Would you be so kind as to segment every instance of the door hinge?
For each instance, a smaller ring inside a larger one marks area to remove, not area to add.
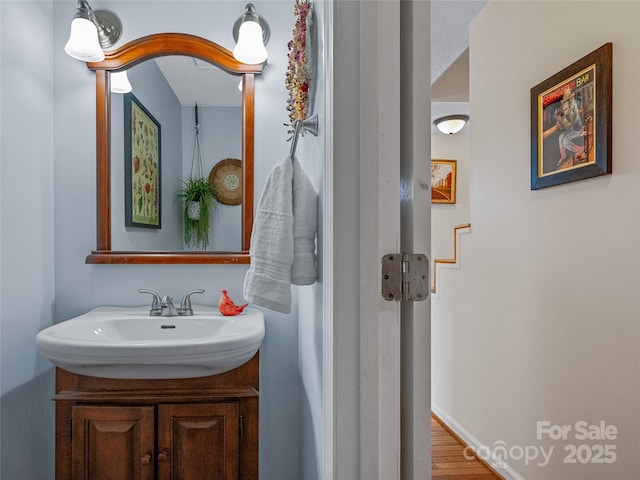
[[[401,254],[389,254],[382,257],[382,295],[386,301],[425,301],[429,294],[429,261],[425,254],[415,254],[403,253]]]
[[[68,431],[69,439],[72,440],[73,434],[73,423],[71,418],[69,418],[68,421],[68,426],[69,430]]]
[[[243,438],[244,436],[244,419],[242,415],[240,415],[238,421],[238,433],[240,438]]]

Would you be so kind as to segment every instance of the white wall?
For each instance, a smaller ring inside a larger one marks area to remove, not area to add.
[[[474,125],[470,122],[456,135],[446,135],[439,132],[433,126],[431,138],[431,159],[455,160],[457,175],[455,204],[431,204],[431,218],[432,262],[436,259],[449,259],[454,257],[453,246],[453,226],[469,223],[470,208],[469,185],[470,155],[469,146],[470,132]],[[468,114],[469,107],[467,103],[452,102],[454,103],[433,103],[432,108],[432,117],[436,118],[451,114]],[[460,268],[460,260],[457,265],[438,265],[437,282],[443,277],[450,275],[458,275],[454,271]],[[432,310],[439,299],[438,288],[432,298]],[[460,247],[464,250],[464,239],[458,238]],[[432,365],[433,375],[438,375],[436,365]],[[460,230],[461,235],[469,230]],[[463,254],[459,247],[459,252]]]
[[[53,379],[48,362],[37,353],[34,338],[38,331],[50,324],[54,302],[53,243],[54,218],[53,199],[53,78],[50,48],[52,33],[52,2],[18,2],[2,1],[0,5],[1,26],[0,85],[1,114],[0,165],[0,300],[0,343],[1,441],[2,449],[0,476],[7,479],[16,478],[48,479],[53,477],[53,407],[50,398],[53,391]]]
[[[633,106],[639,99],[636,84],[640,75],[637,48],[639,43],[640,5],[636,2],[554,2],[530,1],[522,2],[491,2],[471,25],[470,95],[472,124],[470,135],[470,216],[473,232],[462,240],[463,259],[460,270],[439,277],[439,298],[434,300],[434,364],[441,372],[434,372],[433,407],[485,446],[554,448],[547,467],[506,456],[511,470],[528,479],[566,479],[639,478],[640,470],[636,458],[640,442],[640,415],[635,402],[640,395],[639,305],[640,273],[640,231],[634,210],[640,200],[640,182]],[[613,174],[536,191],[530,191],[530,88],[607,42],[613,42]],[[620,434],[615,440],[581,441],[570,431],[567,440],[537,439],[537,421],[573,426],[581,420],[616,426]],[[618,459],[612,464],[564,464],[567,445],[613,444]]]

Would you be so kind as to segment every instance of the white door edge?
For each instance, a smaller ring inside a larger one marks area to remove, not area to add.
[[[323,439],[321,475],[323,480],[334,480],[335,419],[334,372],[334,276],[334,236],[333,219],[334,203],[333,176],[334,172],[333,165],[334,140],[333,131],[333,80],[334,76],[333,65],[333,23],[334,7],[333,0],[325,0],[323,4],[325,21],[323,27],[324,49],[323,65],[325,88],[324,122],[325,130],[325,151],[323,181],[323,241],[323,263],[322,267],[323,277]]]
[[[400,252],[400,185],[399,160],[401,153],[400,73],[404,65],[400,65],[401,10],[413,2],[394,0],[345,2],[328,0],[325,31],[327,86],[326,96],[327,154],[325,176],[327,183],[325,210],[325,262],[331,263],[325,278],[325,400],[324,478],[332,480],[405,480],[430,478],[429,453],[422,448],[429,439],[429,324],[428,301],[410,309],[413,315],[408,329],[400,330],[401,303],[383,301],[380,291],[380,260],[384,254]],[[425,167],[419,178],[414,178],[412,189],[429,183],[430,144],[411,145],[415,169]],[[414,89],[426,110],[417,116],[412,135],[430,135],[430,93]],[[414,332],[420,337],[411,343],[408,369],[401,363],[400,344]],[[427,41],[424,62],[431,62]],[[421,212],[430,208],[430,199],[421,206]],[[417,427],[405,428],[414,419],[420,423]],[[419,26],[429,35],[428,22]],[[412,391],[419,391],[417,399],[412,396]],[[401,452],[401,438],[405,443]]]

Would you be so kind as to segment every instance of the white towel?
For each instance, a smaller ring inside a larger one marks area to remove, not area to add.
[[[292,192],[293,170],[291,158],[287,157],[285,161],[275,166],[270,173],[258,203],[252,231],[250,247],[251,265],[244,279],[243,294],[246,301],[283,313],[291,313],[291,268],[294,256]]]
[[[317,208],[318,196],[312,183],[295,156],[292,160],[293,164],[293,232],[294,258],[291,270],[291,282],[295,285],[310,285],[315,283],[317,277],[316,266],[315,244],[317,229]]]

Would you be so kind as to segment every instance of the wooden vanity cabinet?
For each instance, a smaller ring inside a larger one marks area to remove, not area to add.
[[[155,476],[152,461],[154,450],[154,426],[155,418],[154,407],[115,407],[79,405],[72,407],[72,422],[70,426],[72,459],[72,479],[99,479],[130,479],[153,480]]]
[[[209,377],[169,380],[117,380],[81,376],[60,369],[56,372],[56,480],[258,480],[258,358],[257,354],[250,362],[230,372]]]

